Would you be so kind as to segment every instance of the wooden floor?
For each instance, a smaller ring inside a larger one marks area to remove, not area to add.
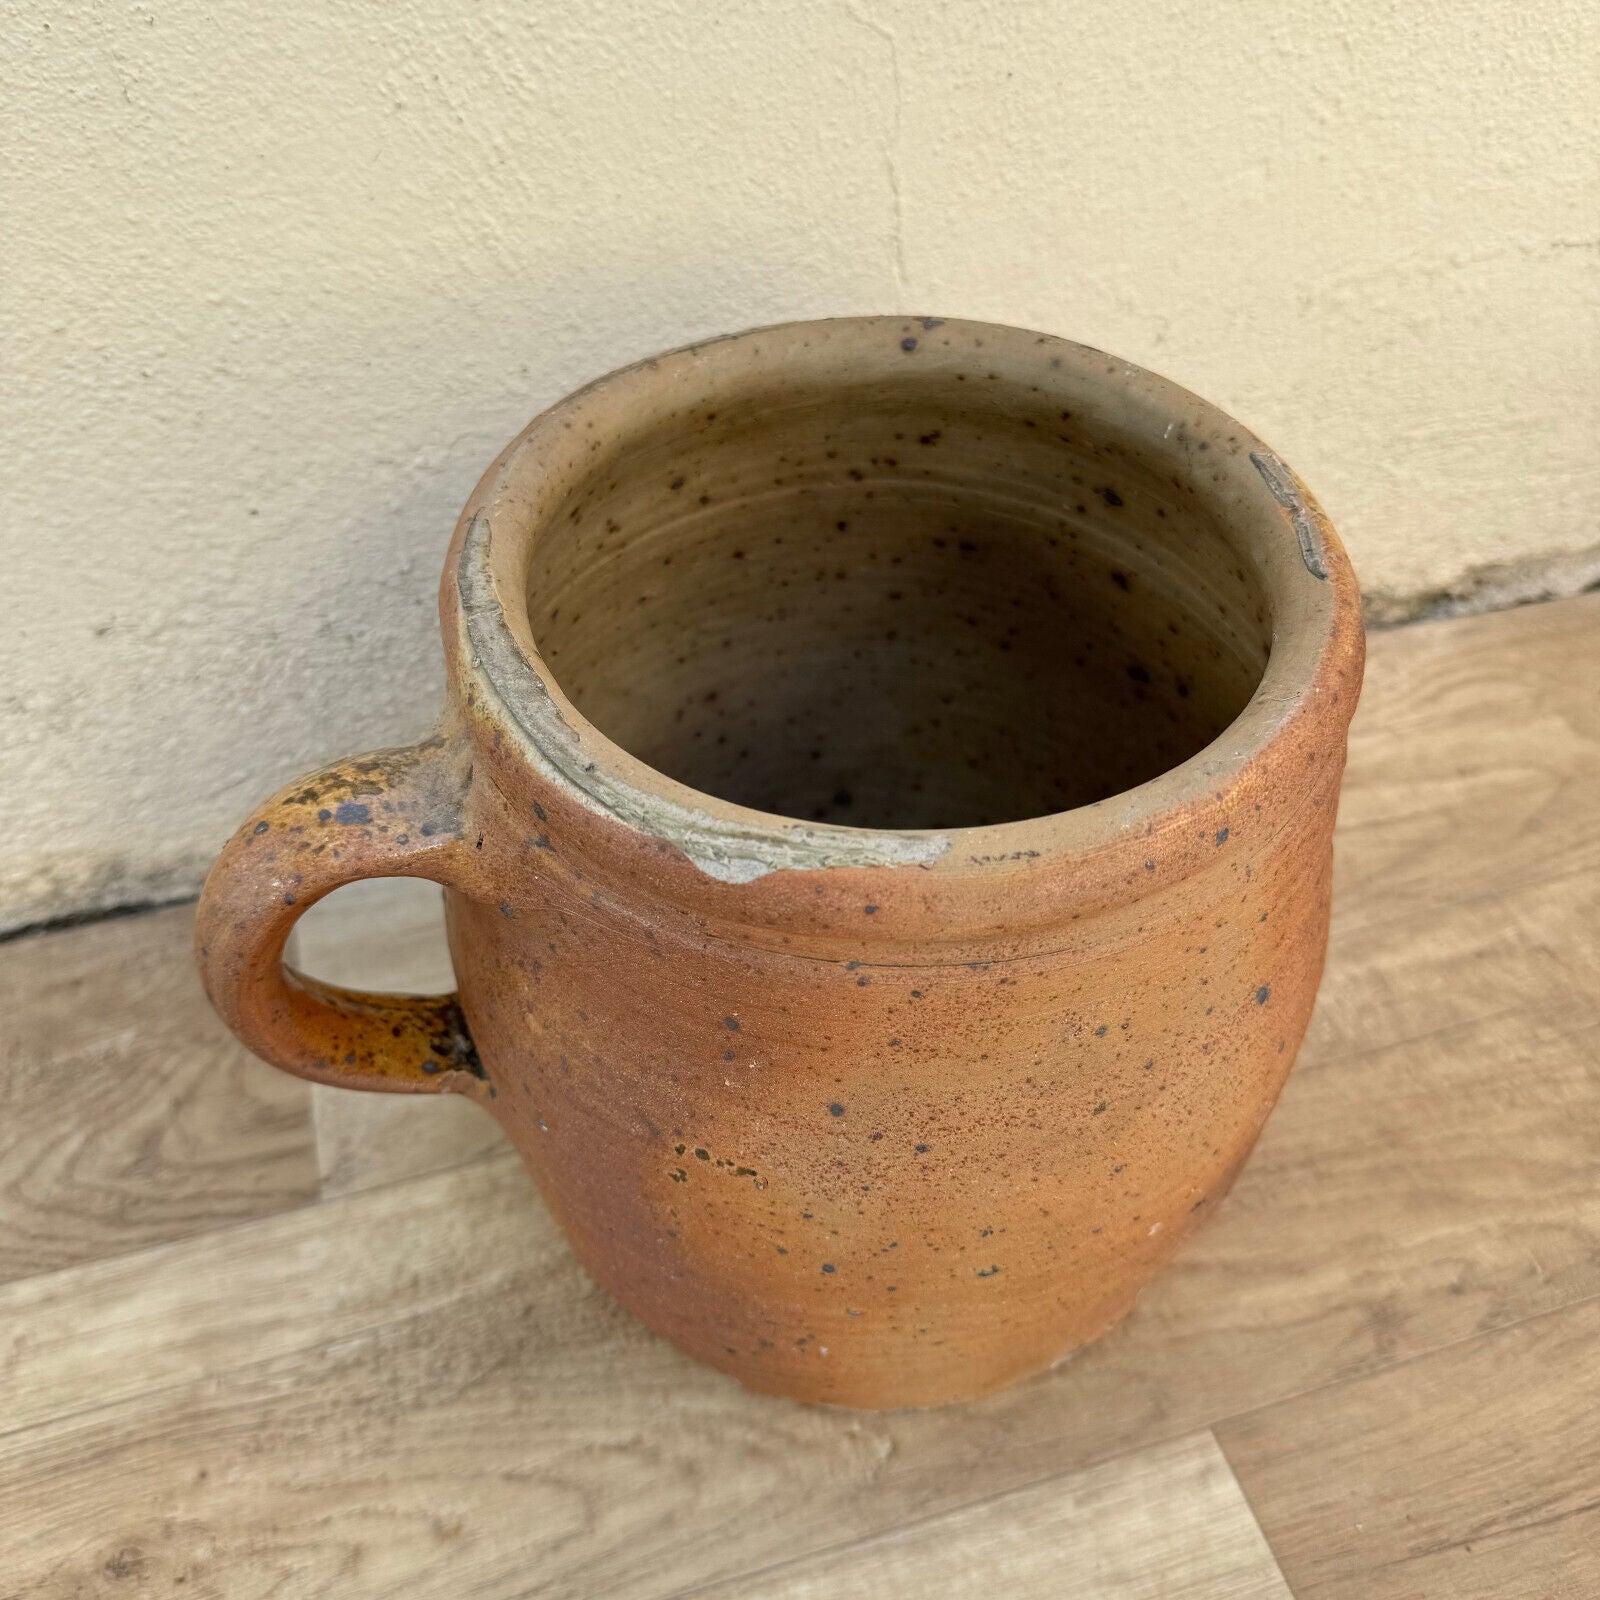
[[[575,1267],[492,1125],[469,1105],[314,1091],[245,1057],[205,1009],[189,964],[187,907],[14,941],[0,959],[0,1600],[180,1596],[196,1600],[511,1600],[515,1597],[1092,1597],[1511,1600],[1600,1594],[1600,595],[1376,636],[1342,812],[1333,952],[1312,1032],[1277,1114],[1228,1205],[1120,1329],[1055,1372],[984,1403],[936,1414],[849,1415],[756,1398],[680,1356],[610,1304]],[[316,908],[302,935],[305,964],[330,976],[440,982],[429,908],[385,885]]]

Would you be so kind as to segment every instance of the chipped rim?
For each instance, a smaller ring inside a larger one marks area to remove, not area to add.
[[[1221,410],[1161,376],[1086,345],[1005,325],[929,317],[864,316],[775,324],[692,344],[618,369],[573,392],[536,417],[489,468],[464,507],[447,564],[441,605],[464,675],[477,683],[481,709],[540,776],[597,814],[677,848],[711,878],[745,884],[774,871],[828,868],[932,868],[1080,855],[1143,841],[1175,814],[1224,809],[1243,778],[1304,717],[1347,725],[1356,695],[1336,707],[1324,692],[1345,666],[1362,660],[1363,640],[1356,582],[1336,533],[1298,477],[1257,437]],[[533,642],[524,589],[526,551],[543,518],[526,510],[562,469],[576,471],[573,422],[592,406],[660,405],[694,381],[697,404],[761,360],[762,367],[860,352],[880,360],[887,346],[956,368],[959,350],[940,358],[926,334],[941,327],[1010,369],[1008,377],[1049,375],[1062,399],[1103,417],[1115,404],[1145,429],[1141,442],[1153,461],[1197,479],[1198,452],[1229,440],[1205,461],[1221,485],[1207,492],[1211,507],[1255,571],[1272,610],[1272,639],[1264,674],[1243,709],[1209,744],[1155,778],[1085,806],[1003,823],[938,830],[899,830],[812,822],[746,807],[685,785],[636,758],[589,722],[569,700]]]

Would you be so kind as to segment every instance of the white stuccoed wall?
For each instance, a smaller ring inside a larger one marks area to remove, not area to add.
[[[1600,574],[1597,32],[1582,0],[1393,7],[1362,0],[1246,0],[1227,6],[1147,0],[917,0],[591,0],[569,5],[414,0],[343,4],[14,2],[4,9],[4,160],[0,180],[5,625],[0,638],[0,927],[192,889],[224,836],[254,800],[311,764],[423,731],[441,689],[433,591],[455,510],[484,464],[536,410],[590,376],[655,349],[761,321],[872,310],[911,310],[1018,322],[1081,339],[1169,373],[1257,427],[1311,481],[1340,525],[1380,617],[1437,605],[1452,589],[1491,603]]]

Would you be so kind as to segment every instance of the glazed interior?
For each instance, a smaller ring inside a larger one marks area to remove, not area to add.
[[[671,778],[722,799],[786,816],[868,828],[941,829],[1023,820],[1097,802],[1164,773],[1207,745],[1241,712],[1264,674],[1272,635],[1268,595],[1254,564],[1191,483],[1144,456],[1131,422],[1074,411],[1036,385],[906,363],[904,374],[797,385],[755,372],[642,412],[630,430],[594,438],[588,470],[532,539],[528,569],[528,621],[546,668],[581,715],[619,746]]]

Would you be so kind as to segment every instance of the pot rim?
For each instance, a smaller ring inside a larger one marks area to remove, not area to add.
[[[594,812],[677,849],[711,878],[740,885],[779,871],[843,867],[973,871],[1091,856],[1119,876],[1178,821],[1204,835],[1253,796],[1257,813],[1263,766],[1293,777],[1289,748],[1324,745],[1334,724],[1340,745],[1357,697],[1364,646],[1357,585],[1342,546],[1322,510],[1295,474],[1260,439],[1221,410],[1165,378],[1086,345],[1005,325],[934,317],[857,316],[775,324],[692,344],[624,366],[569,394],[536,417],[493,462],[462,510],[446,568],[440,604],[458,675],[501,750],[505,741],[545,779]],[[1141,442],[1151,459],[1198,482],[1202,463],[1211,477],[1204,496],[1256,573],[1271,610],[1272,639],[1263,675],[1241,712],[1206,746],[1154,778],[1090,804],[1015,821],[938,830],[881,829],[809,821],[753,809],[692,788],[639,760],[590,723],[567,697],[534,642],[525,598],[526,551],[553,502],[552,483],[581,469],[582,434],[596,411],[625,424],[629,408],[691,395],[697,405],[744,373],[839,356],[841,348],[852,358],[883,364],[887,352],[953,368],[976,347],[1011,380],[1029,376],[1092,413],[1095,396],[1117,400],[1145,427]],[[1275,833],[1285,819],[1281,798],[1272,809]],[[1185,851],[1197,868],[1205,854]]]

